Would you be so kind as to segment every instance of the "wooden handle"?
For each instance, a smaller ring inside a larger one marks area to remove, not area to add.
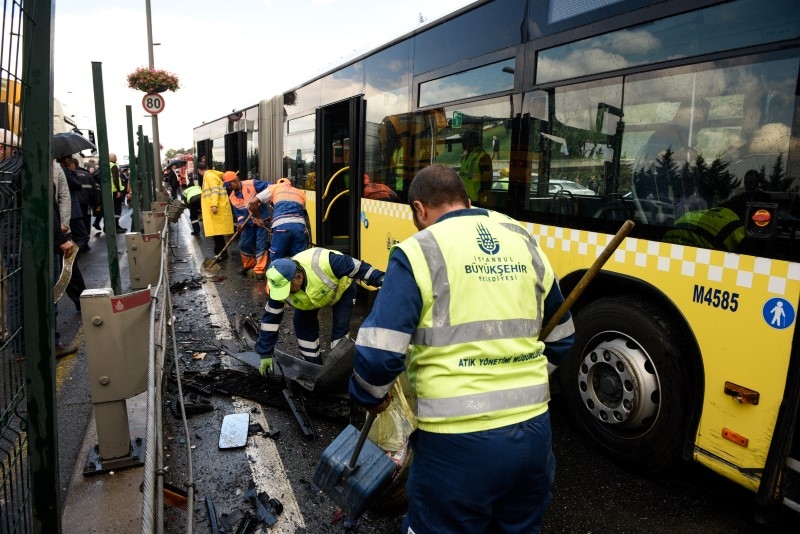
[[[620,229],[604,249],[599,256],[573,289],[562,304],[550,319],[539,335],[539,339],[544,341],[556,326],[567,311],[581,295],[609,258],[636,224],[631,220],[626,220]]]

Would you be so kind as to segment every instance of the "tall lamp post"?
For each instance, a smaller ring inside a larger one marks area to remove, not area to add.
[[[152,123],[152,134],[154,161],[154,184],[160,183],[161,159],[161,150],[159,138],[158,121],[158,116],[154,113],[151,117]],[[150,0],[145,0],[146,4],[146,16],[147,28],[148,48],[149,68],[153,70],[154,66],[153,41],[152,35],[151,14]]]

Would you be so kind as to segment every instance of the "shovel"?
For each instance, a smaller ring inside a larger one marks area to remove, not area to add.
[[[217,255],[212,258],[205,258],[202,265],[203,270],[211,274],[218,272],[221,268],[218,263],[228,247],[239,234],[241,229],[238,229]],[[252,217],[252,213],[251,212],[241,225],[241,228],[243,228]]]
[[[313,474],[313,483],[325,493],[351,518],[358,518],[369,506],[373,498],[389,483],[396,469],[394,462],[376,445],[366,438],[375,419],[375,415],[369,414],[360,433],[351,424],[323,451],[320,461]]]

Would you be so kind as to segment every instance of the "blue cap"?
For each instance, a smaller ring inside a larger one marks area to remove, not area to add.
[[[268,281],[269,297],[274,300],[279,301],[283,301],[289,296],[291,288],[291,282],[296,273],[296,266],[294,260],[287,258],[282,258],[273,261],[267,270],[266,275]]]

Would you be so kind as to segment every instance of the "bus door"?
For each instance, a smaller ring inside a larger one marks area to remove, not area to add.
[[[360,254],[358,238],[360,198],[363,185],[361,180],[356,179],[364,174],[363,150],[364,138],[365,101],[359,96],[318,109],[316,120],[317,173],[316,190],[316,213],[309,215],[316,218],[317,233],[315,242],[317,246],[332,249],[356,257]]]
[[[247,135],[245,131],[237,131],[225,135],[225,151],[224,155],[225,163],[225,170],[238,171],[240,179],[244,180],[248,179],[247,151]]]

